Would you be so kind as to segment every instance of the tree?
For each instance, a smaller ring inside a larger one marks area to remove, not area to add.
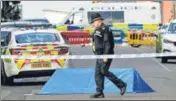
[[[1,12],[2,10],[1,14],[1,18],[3,18],[0,20],[6,21],[10,21],[17,20],[21,19],[21,9],[19,3],[20,5],[20,1],[2,1],[2,7],[3,5]]]

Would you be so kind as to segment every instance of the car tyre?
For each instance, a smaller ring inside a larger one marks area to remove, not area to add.
[[[137,45],[135,44],[131,44],[132,47],[137,48],[141,46],[141,44]]]
[[[7,77],[5,71],[4,67],[4,63],[1,59],[1,84],[4,85],[13,85],[13,82],[14,78],[12,77]]]
[[[168,59],[166,57],[162,57],[161,60],[162,63],[167,63]]]

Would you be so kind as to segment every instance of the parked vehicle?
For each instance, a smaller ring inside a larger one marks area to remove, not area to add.
[[[11,56],[8,58],[1,58],[1,83],[5,85],[6,84],[12,84],[15,77],[29,77],[46,76],[51,75],[56,69],[61,68],[67,68],[69,64],[69,60],[65,59],[25,59],[13,58],[13,56],[27,56],[29,57],[33,55],[39,56],[44,55],[69,55],[70,53],[69,46],[64,40],[60,33],[54,29],[30,29],[28,30],[17,30],[7,31],[5,30],[1,32],[1,46],[2,44],[1,50],[1,54],[4,55]]]
[[[162,52],[160,53],[164,52],[162,53],[167,52],[176,52],[176,20],[172,20],[174,21],[171,21],[165,31],[159,34],[157,40],[159,44],[157,47],[157,52]],[[162,57],[161,60],[162,63],[166,63],[168,60],[169,59],[176,59],[176,56],[170,56],[168,57]]]

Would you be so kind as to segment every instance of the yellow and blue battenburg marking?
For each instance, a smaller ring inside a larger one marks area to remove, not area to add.
[[[49,45],[39,46],[27,45],[21,46],[24,50],[21,51],[21,55],[20,56],[16,53],[14,51],[13,55],[18,55],[19,57],[22,56],[30,56],[34,55],[34,56],[38,55],[36,56],[51,55],[59,55],[59,50],[54,50],[54,47],[59,45],[53,44],[47,44]],[[26,63],[27,64],[37,62],[43,61],[46,62],[46,61],[49,62],[56,62],[61,68],[64,67],[65,63],[66,60],[64,59],[39,59],[41,60],[37,59],[20,59],[16,58],[15,60],[14,58],[14,62],[15,62],[18,69],[22,69]],[[9,49],[11,48],[7,49],[6,54],[7,55],[9,55],[10,54]],[[6,62],[11,62],[11,59],[5,59]],[[48,51],[43,51],[46,50]],[[39,50],[40,49],[42,50]]]
[[[146,39],[143,41],[142,41],[139,39],[130,39],[129,35],[131,30],[135,30],[142,31],[151,32],[159,30],[159,24],[136,24],[120,23],[113,23],[112,25],[108,25],[113,31],[114,37],[116,37],[120,36],[120,39],[115,39],[114,42],[119,44],[119,43],[121,44],[122,43],[124,38],[127,37],[128,42],[131,44],[131,43],[146,44],[148,45],[149,44],[155,45],[155,40],[151,39],[154,38],[149,35],[147,35]],[[59,31],[63,31],[78,30],[88,30],[90,34],[91,35],[94,31],[94,29],[90,26],[89,25],[85,26],[69,25],[62,25],[64,26],[60,25],[62,26],[57,26],[57,30]],[[140,38],[140,35],[139,36]]]
[[[120,23],[114,23],[111,25],[107,25],[110,26],[112,28],[120,29],[121,30],[125,33],[129,32],[127,31],[130,30],[142,30],[153,31],[157,31],[159,29],[159,25],[157,24],[134,24]],[[78,30],[89,30],[91,33],[90,34],[95,30],[90,26],[87,25],[87,26],[70,25],[60,25],[62,26],[57,26],[57,30],[59,31],[63,31]]]

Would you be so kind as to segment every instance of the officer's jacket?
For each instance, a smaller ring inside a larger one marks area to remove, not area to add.
[[[103,54],[113,54],[114,52],[114,40],[113,36],[112,31],[110,31],[109,27],[108,27],[103,24],[102,23],[101,27],[95,30],[92,37],[94,46],[95,47],[94,52],[94,53],[98,55]]]

